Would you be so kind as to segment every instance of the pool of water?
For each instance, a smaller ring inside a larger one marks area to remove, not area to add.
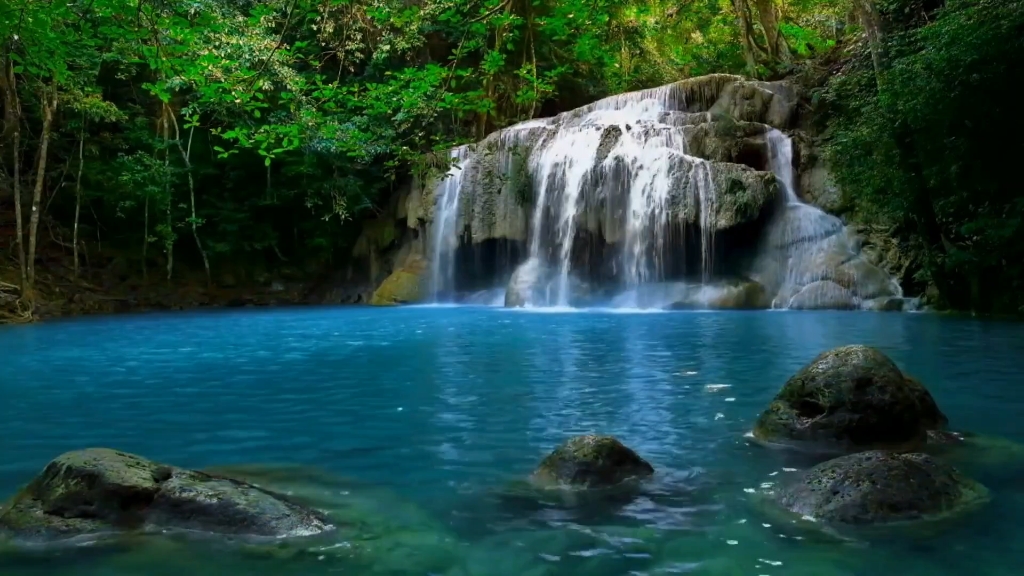
[[[1017,461],[966,462],[966,470],[990,488],[994,500],[982,510],[935,529],[906,528],[877,537],[842,539],[784,523],[755,504],[747,491],[802,465],[786,455],[750,445],[743,435],[786,378],[824,349],[850,343],[874,344],[928,386],[955,428],[1024,442],[1024,325],[919,314],[748,312],[623,314],[610,312],[544,313],[465,307],[397,309],[315,308],[95,317],[0,329],[0,499],[8,497],[62,451],[94,446],[112,447],[183,467],[247,466],[337,498],[357,498],[358,515],[334,544],[300,555],[253,555],[229,547],[179,542],[0,553],[0,572],[7,576],[54,573],[115,576],[165,574],[352,574],[547,575],[702,574],[706,575],[1015,574],[1024,561],[1024,489]],[[643,494],[630,501],[598,506],[527,502],[501,497],[511,482],[524,478],[548,451],[572,434],[613,433],[651,462],[658,472]],[[356,544],[367,552],[358,557],[331,552]]]

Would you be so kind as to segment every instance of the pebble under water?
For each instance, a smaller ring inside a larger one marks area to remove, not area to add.
[[[715,575],[1011,575],[1024,565],[1024,453],[1011,443],[955,463],[991,490],[992,501],[976,512],[937,523],[840,534],[794,522],[759,505],[750,492],[808,465],[796,456],[750,444],[743,435],[788,377],[824,349],[851,343],[875,345],[928,387],[955,428],[1024,444],[1024,325],[934,315],[825,312],[677,312],[637,314],[596,311],[549,313],[468,307],[416,307],[399,309],[323,308],[228,311],[85,318],[0,328],[0,502],[10,496],[64,450],[108,446],[179,466],[232,470],[332,513],[338,530],[313,540],[257,544],[158,534],[61,548],[15,549],[0,542],[0,575],[56,574],[91,576],[389,574],[464,576],[680,574]],[[600,503],[567,500],[543,502],[516,496],[509,487],[526,477],[547,452],[571,435],[596,432],[616,435],[655,466],[657,475],[633,499]]]

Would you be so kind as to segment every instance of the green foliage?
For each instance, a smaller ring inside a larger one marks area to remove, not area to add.
[[[1024,64],[1024,5],[987,0],[953,0],[927,18],[922,3],[891,0],[883,6],[892,31],[887,43],[889,66],[876,77],[867,54],[862,55],[831,83],[828,94],[834,114],[829,154],[849,203],[866,219],[892,223],[898,235],[919,259],[918,286],[934,285],[946,306],[1009,313],[1022,309],[1024,281],[1024,205],[1018,169],[1019,149],[1013,138],[1024,126],[1015,94],[1020,90],[1015,77]]]
[[[619,91],[642,88],[705,72],[741,69],[730,3],[723,0],[704,0],[683,5],[668,1],[552,0],[330,0],[269,0],[71,1],[28,0],[18,9],[0,10],[3,55],[12,59],[28,126],[40,125],[42,93],[55,91],[59,102],[50,167],[77,162],[75,142],[84,135],[82,199],[94,221],[82,223],[88,234],[104,229],[108,240],[139,248],[156,241],[169,253],[193,225],[212,257],[256,251],[333,252],[358,235],[345,230],[351,220],[361,221],[425,156],[482,137],[486,132],[525,119],[570,108]],[[61,196],[47,215],[66,223],[74,210]],[[31,165],[36,141],[18,149],[23,167]],[[514,186],[527,202],[528,185]]]
[[[1021,3],[986,0],[942,0],[875,0],[885,22],[887,66],[877,75],[861,38],[864,2],[848,0],[747,1],[743,0],[374,0],[71,0],[25,0],[0,9],[0,62],[12,64],[23,129],[19,149],[13,151],[12,126],[4,125],[1,191],[7,190],[14,157],[20,160],[23,191],[31,188],[46,99],[55,93],[58,104],[45,179],[48,218],[67,226],[76,215],[75,195],[55,193],[69,168],[78,166],[78,142],[82,138],[82,234],[153,259],[160,251],[144,251],[153,242],[169,257],[176,246],[195,265],[200,242],[214,263],[240,258],[324,260],[349,254],[364,222],[377,218],[397,183],[413,174],[424,181],[449,169],[449,149],[520,120],[561,112],[611,94],[717,72],[780,76],[801,59],[855,54],[824,95],[833,116],[829,154],[850,206],[865,219],[891,223],[901,241],[918,257],[920,286],[934,283],[953,306],[1019,307],[1016,295],[999,302],[992,294],[1021,294],[1023,212],[1010,140],[1020,127],[1013,80],[1022,63]],[[510,181],[499,182],[526,204],[532,195],[524,158],[516,155]],[[773,26],[777,27],[786,49],[765,51]]]

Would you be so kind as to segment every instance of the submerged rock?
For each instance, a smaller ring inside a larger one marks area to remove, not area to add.
[[[423,299],[425,276],[428,266],[427,262],[419,257],[410,257],[403,266],[399,268],[386,278],[374,292],[370,303],[374,305],[389,305],[415,303]]]
[[[934,518],[962,511],[987,499],[987,489],[963,475],[951,466],[924,454],[897,454],[881,451],[867,451],[830,460],[809,470],[797,481],[776,491],[773,498],[779,505],[791,512],[825,522],[855,525],[878,524]]]
[[[340,477],[321,469],[306,466],[277,464],[218,467],[218,472],[288,495],[304,505],[323,511],[337,528],[313,539],[288,540],[268,546],[258,542],[241,550],[250,559],[282,563],[276,571],[264,565],[257,570],[261,573],[318,574],[329,573],[364,574],[441,574],[459,562],[465,546],[449,525],[395,491],[349,478]]]
[[[102,447],[65,453],[53,460],[0,514],[0,531],[20,540],[51,540],[123,530],[144,529],[162,530],[173,529],[225,535],[278,538],[315,535],[333,529],[324,515],[291,501],[284,496],[241,481],[161,464],[130,454]]]
[[[905,376],[889,358],[876,349],[860,345],[841,347],[822,353],[788,380],[754,425],[754,438],[770,443],[801,445],[829,451],[847,452],[884,447],[907,449],[919,446],[925,442],[928,431],[943,428],[947,421],[927,389],[915,379]]]
[[[970,469],[975,467],[998,468],[1000,473],[1008,473],[1015,474],[1019,472],[1019,467],[1024,464],[1024,445],[1005,438],[983,435],[967,432],[960,432],[945,430],[934,430],[928,432],[926,452]]]
[[[654,473],[654,468],[635,452],[613,437],[609,436],[586,435],[573,437],[557,448],[543,460],[533,474],[531,480],[536,484],[547,486],[555,485],[588,488],[611,487],[630,480],[648,477]]]

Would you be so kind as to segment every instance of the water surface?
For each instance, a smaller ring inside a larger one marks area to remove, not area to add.
[[[323,308],[230,311],[88,318],[0,328],[0,498],[12,494],[59,452],[104,445],[190,468],[241,465],[299,465],[312,476],[337,479],[357,495],[375,533],[361,538],[374,557],[355,564],[323,552],[320,563],[249,557],[228,547],[182,554],[155,545],[0,556],[0,572],[7,576],[60,573],[89,575],[346,573],[482,575],[763,574],[1014,574],[1024,562],[1024,495],[1018,463],[968,463],[966,469],[993,491],[993,502],[981,511],[926,533],[912,529],[880,539],[837,540],[785,524],[754,505],[745,489],[785,477],[794,459],[749,444],[742,435],[789,375],[826,348],[853,343],[876,345],[928,386],[955,428],[1024,442],[1023,325],[918,314],[751,312],[625,314],[612,312],[540,313],[469,307],[397,309]],[[642,497],[602,508],[531,504],[495,497],[509,483],[526,476],[547,451],[572,434],[613,433],[654,464],[659,473]]]

